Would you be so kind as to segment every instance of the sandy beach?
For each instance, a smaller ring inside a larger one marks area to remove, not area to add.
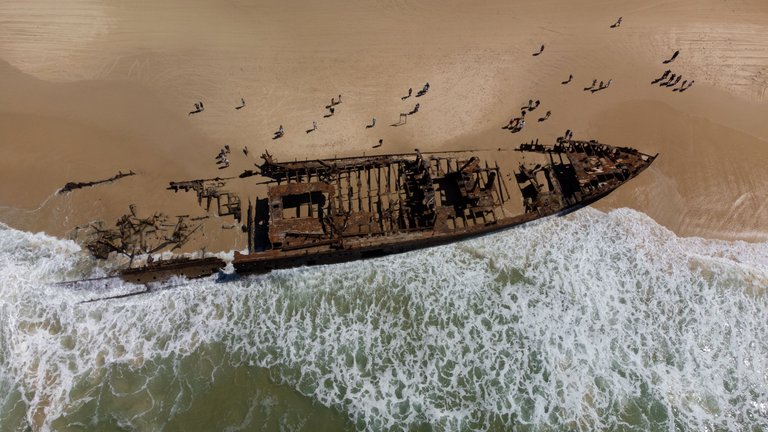
[[[768,168],[768,103],[768,8],[763,1],[593,2],[582,6],[559,0],[531,2],[414,2],[406,0],[283,4],[275,1],[134,2],[127,4],[89,0],[66,2],[8,0],[0,6],[0,82],[0,172],[0,220],[16,228],[62,236],[77,225],[101,218],[111,222],[134,202],[142,212],[201,213],[192,195],[164,191],[168,181],[234,175],[252,167],[265,148],[280,160],[419,150],[508,149],[535,138],[547,144],[571,128],[576,139],[595,139],[613,145],[634,147],[660,157],[650,171],[597,204],[598,209],[629,207],[643,212],[679,235],[754,241],[768,240]],[[517,135],[501,129],[529,99],[542,101],[534,116],[553,113],[545,122],[532,121]],[[54,194],[65,182],[99,180],[133,169],[137,176],[63,195]],[[667,69],[696,84],[684,93],[649,83]],[[233,149],[230,168],[218,170],[213,158],[226,143]],[[422,108],[401,127],[389,126],[418,102]],[[431,86],[427,97],[402,99],[410,87],[417,91],[427,81]],[[600,92],[582,91],[595,80],[613,83]],[[343,101],[327,119],[325,106],[341,93]],[[188,116],[197,101],[204,101],[206,111]],[[271,136],[281,124],[287,133],[277,141]],[[673,63],[661,64],[677,49],[681,53]],[[621,27],[609,28],[619,16],[624,17]],[[531,56],[544,43],[546,49],[538,56]],[[319,129],[306,134],[315,120]],[[225,242],[218,247],[243,247]],[[236,111],[242,97],[247,106]],[[380,138],[385,145],[372,150]],[[561,84],[572,73],[573,82]],[[365,128],[376,117],[376,127]]]

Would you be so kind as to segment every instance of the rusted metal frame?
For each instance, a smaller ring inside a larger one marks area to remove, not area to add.
[[[253,251],[254,247],[254,241],[253,212],[253,208],[251,202],[249,198],[249,203],[247,213],[247,219],[248,251],[249,255]]]
[[[385,233],[383,217],[383,208],[384,202],[382,198],[381,183],[381,171],[382,167],[380,165],[376,167],[376,184],[377,208],[377,212],[379,225],[381,233]]]
[[[367,182],[368,202],[368,212],[372,212],[372,195],[371,181],[370,168],[366,168],[365,170]]]
[[[509,189],[507,189],[507,182],[501,174],[501,170],[499,168],[499,163],[494,161],[496,165],[496,175],[499,179],[499,183],[504,187],[504,192],[508,193],[507,194],[507,200],[513,199],[512,198],[512,197],[509,193]],[[501,196],[501,203],[504,204],[504,193],[502,193]]]
[[[496,186],[495,181],[491,186],[491,192],[490,192],[493,202],[493,206],[491,211],[493,218],[494,222],[498,222],[498,218],[496,214],[496,208],[501,206],[502,202],[500,196],[500,194]],[[495,172],[495,170],[490,168],[487,161],[485,161],[486,173],[486,186],[490,177],[490,173],[491,171]],[[496,196],[494,199],[494,193],[495,192]]]
[[[308,217],[313,218],[314,216],[313,206],[312,197],[312,192],[308,193],[309,200]]]
[[[484,187],[488,182],[488,172],[487,161],[486,163],[486,170],[480,171],[478,173],[478,177],[481,184],[478,186]],[[483,224],[487,224],[488,222],[486,215],[486,211],[482,211],[481,216],[483,220]],[[490,194],[493,206],[497,205],[496,204],[493,196],[492,189]],[[486,190],[482,192],[487,193]],[[495,220],[495,214],[494,217]]]
[[[362,205],[362,176],[361,171],[363,169],[358,167],[356,170],[357,185],[356,192],[357,192],[358,206],[357,210],[358,212],[362,212],[363,210]]]
[[[409,229],[408,215],[406,215],[405,202],[402,195],[402,186],[401,182],[402,176],[402,170],[401,163],[397,162],[395,166],[395,192],[397,196],[398,202],[398,220],[402,217],[405,224],[405,229]],[[400,231],[400,227],[398,225],[398,231]]]
[[[352,186],[352,182],[351,178],[352,174],[352,171],[348,171],[347,174],[347,189],[348,207],[347,211],[352,213],[353,209],[353,202],[352,200],[354,193]]]
[[[328,240],[323,240],[315,242],[309,243],[304,243],[293,245],[285,246],[280,249],[284,252],[287,251],[291,251],[311,248],[316,247],[331,245],[336,243],[339,241],[336,239],[326,239]]]
[[[469,229],[469,225],[468,220],[466,216],[467,208],[463,209],[461,215],[464,225],[464,230]]]

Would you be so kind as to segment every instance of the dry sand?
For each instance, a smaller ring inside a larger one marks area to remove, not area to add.
[[[210,0],[109,2],[94,0],[52,1],[6,0],[0,4],[0,157],[0,220],[18,228],[62,235],[77,225],[100,217],[112,220],[134,202],[142,212],[201,213],[191,193],[176,195],[163,189],[170,180],[236,175],[253,165],[264,148],[280,159],[328,157],[368,152],[381,137],[385,145],[375,152],[477,148],[510,148],[534,138],[547,144],[570,127],[578,139],[592,139],[661,154],[651,170],[596,205],[602,209],[632,206],[681,235],[756,241],[768,241],[768,104],[768,4],[764,0],[648,2],[596,1],[583,5],[564,0],[463,2],[391,0],[343,2],[215,1]],[[542,100],[534,118],[551,109],[552,117],[541,124],[531,118],[523,132],[513,135],[500,129],[530,99]],[[134,170],[140,175],[60,196],[54,192],[67,182],[105,179],[120,171]],[[697,83],[683,94],[649,84],[667,68]],[[213,158],[225,143],[233,148],[231,168],[218,171]],[[418,101],[422,110],[401,127],[388,126]],[[427,80],[432,88],[425,98],[400,100],[410,86],[416,92]],[[595,79],[613,82],[609,89],[594,94],[581,90]],[[340,93],[344,99],[333,117],[324,118],[325,106]],[[199,115],[186,115],[200,99],[207,109]],[[660,64],[678,48],[682,52],[674,64]],[[287,132],[281,140],[270,139],[281,123]],[[621,15],[624,19],[621,28],[608,28]],[[531,56],[543,42],[547,46],[541,56]],[[235,111],[242,96],[248,105]],[[314,119],[319,129],[307,135]],[[243,247],[233,241],[218,247]],[[376,116],[376,128],[364,128]],[[573,73],[572,84],[559,84]],[[247,144],[250,158],[240,151]]]

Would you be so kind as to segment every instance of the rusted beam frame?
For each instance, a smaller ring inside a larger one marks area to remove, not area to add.
[[[370,168],[365,168],[366,177],[367,181],[368,209],[369,212],[372,212],[372,192],[371,181]]]
[[[357,189],[356,189],[358,201],[358,211],[362,211],[362,193],[361,195],[362,189],[362,179],[361,168],[358,168],[356,171],[357,185]]]

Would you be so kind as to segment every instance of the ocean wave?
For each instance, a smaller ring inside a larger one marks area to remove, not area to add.
[[[0,227],[0,392],[0,423],[27,423],[45,431],[61,424],[75,424],[96,430],[107,423],[130,429],[163,429],[189,413],[223,371],[262,371],[270,377],[259,385],[280,385],[344,414],[354,428],[379,430],[430,427],[438,430],[657,429],[744,429],[768,427],[768,306],[768,245],[677,237],[643,214],[626,208],[606,213],[587,208],[566,217],[549,219],[470,241],[394,256],[337,265],[293,269],[221,283],[211,279],[186,282],[174,288],[132,298],[81,304],[87,293],[64,290],[48,283],[98,270],[74,243]],[[235,419],[222,419],[219,428],[259,429],[258,413],[272,412],[280,394],[242,388],[237,391],[250,401]],[[288,428],[301,428],[307,417],[294,417]]]

